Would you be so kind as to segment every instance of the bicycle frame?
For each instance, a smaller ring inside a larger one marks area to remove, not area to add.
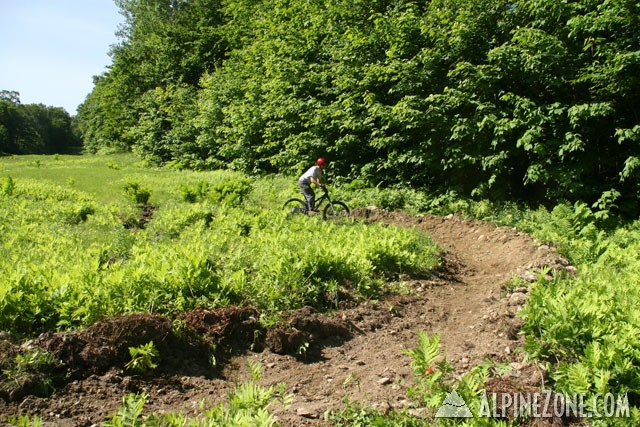
[[[344,202],[332,200],[326,187],[322,187],[323,193],[316,200],[315,206],[318,211],[322,210],[324,219],[331,218],[335,218],[349,216],[350,211],[348,207]],[[284,203],[283,207],[291,213],[299,213],[308,214],[309,212],[307,201],[299,198],[291,198]],[[323,209],[319,208],[324,205]]]
[[[331,200],[327,189],[325,188],[323,188],[323,193],[320,197],[316,199],[316,208],[318,208],[319,209],[322,204],[323,204],[325,200],[331,203]],[[308,205],[307,208],[308,210]]]

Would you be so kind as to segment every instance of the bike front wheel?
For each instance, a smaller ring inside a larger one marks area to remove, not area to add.
[[[333,202],[329,204],[324,208],[323,215],[323,219],[337,219],[346,218],[350,216],[350,211],[346,204],[342,202],[336,201],[338,202]]]
[[[283,208],[287,214],[293,215],[300,214],[306,214],[307,212],[306,202],[300,199],[294,198],[288,200],[284,203]]]

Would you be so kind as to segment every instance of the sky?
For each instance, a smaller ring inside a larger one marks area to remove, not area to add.
[[[75,115],[78,105],[82,103],[93,88],[93,76],[102,74],[112,62],[108,54],[110,47],[119,41],[114,33],[124,20],[113,0],[0,0],[0,90],[19,91],[21,104],[34,103],[63,108],[71,115]]]

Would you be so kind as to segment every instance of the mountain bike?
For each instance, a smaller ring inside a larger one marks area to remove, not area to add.
[[[327,204],[322,211],[324,219],[334,219],[345,218],[350,215],[350,210],[344,202],[331,200],[327,187],[322,187],[323,193],[320,197],[316,199],[316,207],[319,211],[321,207],[326,201]],[[283,207],[286,212],[290,214],[309,214],[309,208],[306,201],[299,198],[291,198],[284,203]]]

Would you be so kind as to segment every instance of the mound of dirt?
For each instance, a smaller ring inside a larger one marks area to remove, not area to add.
[[[519,350],[523,341],[519,331],[522,322],[516,315],[528,299],[528,283],[542,272],[575,274],[575,269],[551,247],[541,245],[530,236],[517,230],[453,215],[442,217],[428,215],[420,218],[370,209],[353,212],[362,221],[379,222],[426,231],[442,249],[442,262],[431,278],[407,279],[393,285],[405,291],[384,299],[346,306],[327,315],[307,308],[285,315],[283,322],[267,330],[258,325],[259,313],[251,309],[234,307],[220,310],[196,310],[179,316],[185,326],[176,337],[168,320],[158,316],[141,315],[105,320],[79,333],[49,334],[40,339],[40,344],[70,365],[80,367],[88,373],[58,390],[52,398],[27,397],[20,402],[0,404],[0,412],[32,412],[44,417],[45,425],[68,427],[98,424],[119,407],[124,394],[132,391],[148,393],[147,411],[181,411],[188,415],[200,412],[200,401],[212,405],[232,390],[234,384],[252,378],[247,361],[257,361],[264,367],[263,385],[285,383],[294,400],[290,408],[273,408],[283,426],[318,426],[324,411],[343,408],[345,399],[388,411],[410,407],[406,393],[412,382],[411,359],[402,351],[416,346],[418,331],[440,335],[442,354],[453,365],[456,377],[488,359],[504,363],[509,369],[502,375],[493,377],[488,386],[495,391],[540,388],[546,383],[546,371],[525,361]],[[164,362],[165,352],[176,355],[176,367],[187,364],[198,353],[204,360],[213,342],[220,349],[227,349],[224,365],[215,370],[200,363],[200,369],[164,370],[154,377],[142,378],[130,377],[108,366],[120,366],[128,358],[127,348],[150,341],[165,348],[160,350]],[[517,287],[505,286],[514,277],[521,277],[523,284]]]
[[[138,347],[152,341],[160,351],[170,349],[173,340],[172,325],[170,320],[162,316],[146,314],[132,314],[99,321],[88,327],[78,332],[62,333],[49,332],[42,335],[34,344],[47,351],[76,377],[81,377],[96,373],[101,373],[115,366],[123,367],[131,358],[129,351],[129,347]]]
[[[236,350],[246,350],[255,346],[260,347],[264,330],[258,321],[260,314],[256,309],[231,306],[215,310],[197,309],[182,314],[178,317],[187,327],[194,331],[210,345],[219,346],[229,352]]]
[[[309,345],[322,342],[325,346],[328,340],[333,340],[332,345],[337,345],[351,337],[351,330],[346,320],[333,319],[318,313],[311,307],[305,307],[284,316],[283,322],[268,331],[266,337],[266,345],[273,353],[280,354],[301,355],[308,358],[311,354]],[[315,353],[321,347],[314,346],[310,349]],[[320,354],[315,354],[316,358]]]

